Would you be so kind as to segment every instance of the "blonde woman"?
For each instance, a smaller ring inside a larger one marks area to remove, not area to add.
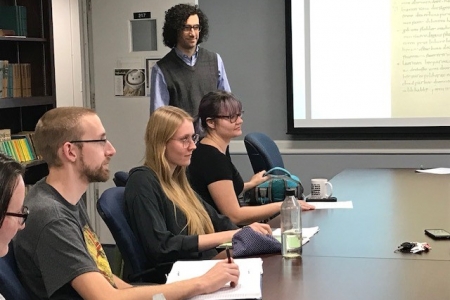
[[[202,200],[190,187],[186,174],[186,168],[190,163],[192,153],[196,147],[199,136],[195,134],[192,117],[183,110],[172,106],[164,106],[154,111],[148,122],[145,135],[146,152],[144,165],[131,170],[125,190],[125,208],[128,220],[139,241],[142,245],[150,264],[148,267],[154,267],[162,263],[173,262],[184,259],[211,259],[217,254],[215,247],[231,240],[233,235],[239,230],[228,218],[217,213],[215,209]],[[259,232],[265,234],[271,233],[270,227],[265,224],[254,223],[249,226]]]

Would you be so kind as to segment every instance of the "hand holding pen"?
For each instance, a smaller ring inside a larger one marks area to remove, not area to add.
[[[232,263],[231,254],[230,256],[230,251],[229,247],[226,247],[226,251],[228,264],[231,264]],[[235,287],[236,285],[236,283],[231,281],[230,284],[231,287]]]
[[[230,254],[230,249],[227,252],[227,258],[216,263],[207,273],[200,277],[202,283],[208,283],[207,289],[205,293],[210,293],[222,288],[225,284],[229,282],[231,287],[236,287],[237,285],[240,274],[239,268],[237,264],[235,264]]]

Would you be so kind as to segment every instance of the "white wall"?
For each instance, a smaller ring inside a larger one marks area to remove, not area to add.
[[[81,45],[80,28],[80,13],[78,0],[52,0],[53,20],[54,48],[56,92],[56,96],[57,106],[83,106],[82,75]]]
[[[145,68],[145,58],[162,58],[170,49],[164,46],[162,42],[162,29],[166,10],[181,2],[174,0],[130,0],[126,1],[120,0],[92,0],[91,4],[92,26],[93,72],[95,99],[95,108],[100,117],[107,132],[107,136],[114,146],[117,152],[110,164],[111,174],[120,170],[128,170],[143,163],[145,147],[144,142],[144,134],[149,115],[149,97],[114,97],[114,68]],[[157,33],[157,51],[137,52],[130,52],[130,26],[129,21],[133,19],[133,12],[147,12],[151,11],[151,18],[156,19]],[[106,227],[97,215],[96,220],[96,231],[102,243],[115,243]],[[100,195],[107,187],[115,186],[110,179],[108,182],[99,184]],[[181,1],[184,3],[194,1]]]

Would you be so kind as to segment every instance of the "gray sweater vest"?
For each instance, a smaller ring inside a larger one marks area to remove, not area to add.
[[[177,55],[173,49],[157,63],[164,76],[166,82],[170,97],[169,105],[175,106],[183,109],[188,112],[191,116],[195,117],[198,113],[199,104],[201,99],[206,93],[217,90],[218,76],[218,67],[217,54],[199,47],[197,60],[195,66],[190,66],[183,62]]]

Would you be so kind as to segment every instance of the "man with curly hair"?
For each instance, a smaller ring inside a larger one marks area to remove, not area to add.
[[[218,89],[231,91],[222,59],[219,54],[207,50],[197,45],[207,40],[209,29],[208,20],[206,16],[197,5],[179,4],[170,8],[165,15],[165,22],[163,28],[163,41],[166,46],[173,49],[152,67],[151,78],[150,109],[151,113],[158,108],[165,105],[170,105],[182,108],[192,116],[196,116],[201,98],[207,93]]]

